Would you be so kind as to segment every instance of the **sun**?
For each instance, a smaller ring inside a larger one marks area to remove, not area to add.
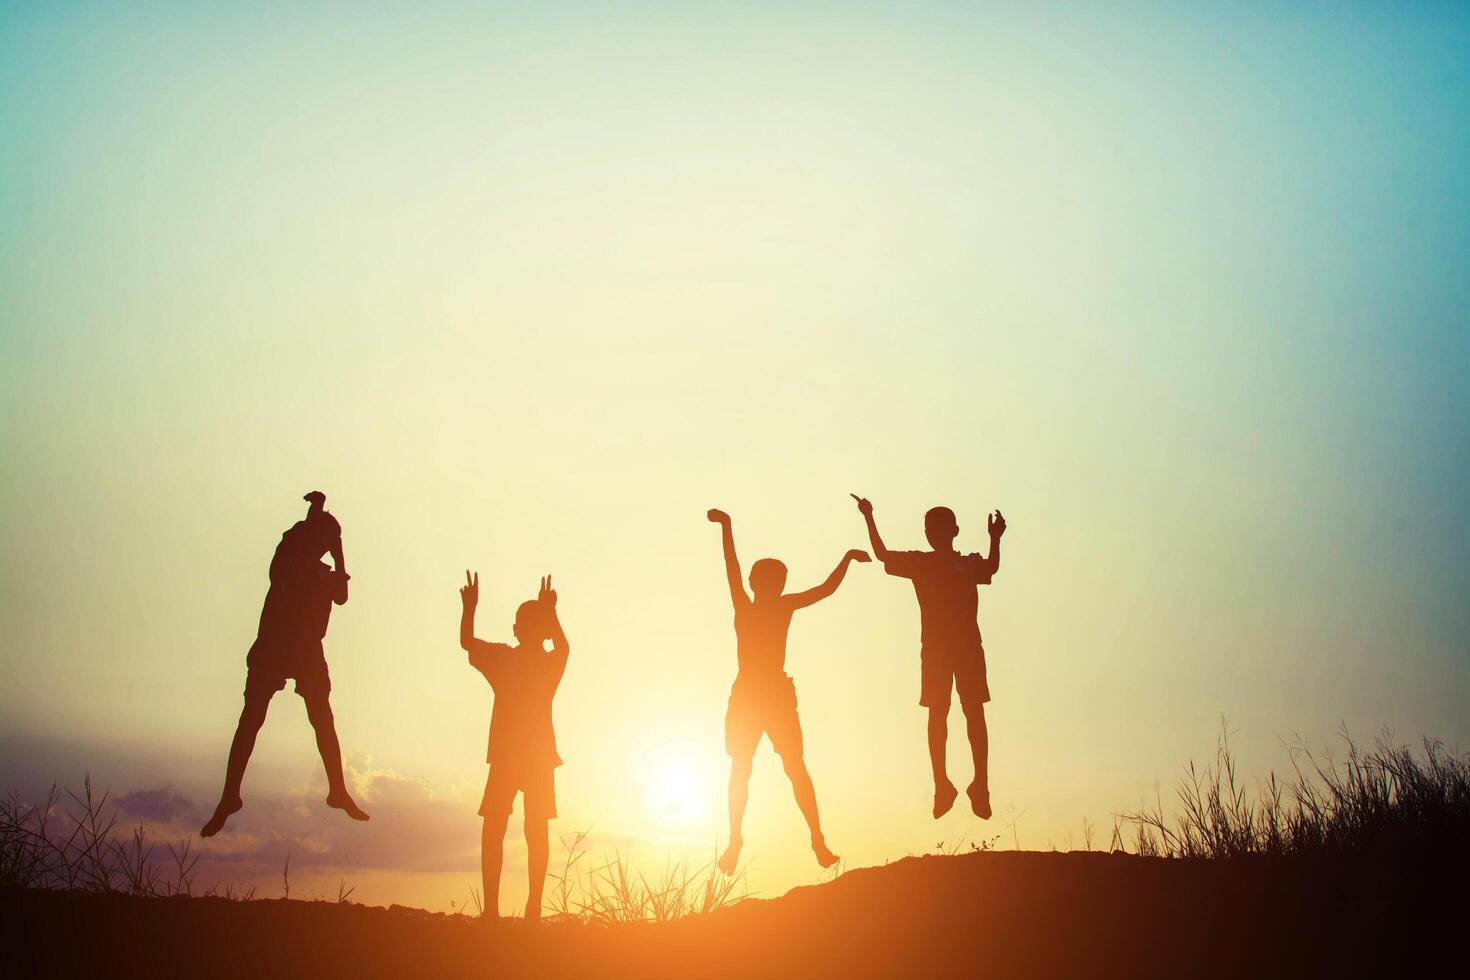
[[[677,747],[671,746],[650,754],[644,769],[644,788],[643,801],[651,817],[664,824],[679,825],[692,823],[704,814],[709,801],[708,790],[698,768],[688,754]]]

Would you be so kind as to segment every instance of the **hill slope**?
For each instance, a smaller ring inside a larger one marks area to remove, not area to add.
[[[1401,972],[1442,943],[1449,953],[1465,920],[1464,861],[1369,861],[1329,864],[1277,860],[1187,861],[1092,853],[1005,852],[908,858],[887,866],[850,871],[834,882],[797,889],[775,900],[752,900],[713,915],[672,924],[605,927],[507,922],[491,926],[418,910],[278,900],[231,902],[219,899],[101,897],[62,892],[12,891],[0,895],[6,965],[38,975],[296,977],[480,976],[723,977],[822,976],[1358,976],[1375,964]]]

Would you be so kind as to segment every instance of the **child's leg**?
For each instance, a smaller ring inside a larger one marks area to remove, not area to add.
[[[328,805],[343,810],[354,819],[367,820],[368,816],[352,799],[346,787],[342,768],[340,744],[336,732],[328,695],[324,693],[302,695],[307,707],[308,718],[314,729],[317,744],[326,772],[329,789],[327,800]]]
[[[967,720],[967,733],[971,748],[974,768],[974,780],[968,789],[973,811],[984,820],[992,815],[989,799],[988,780],[988,735],[983,701],[961,702]]]
[[[946,775],[946,750],[948,734],[947,721],[954,684],[954,675],[951,658],[946,650],[927,647],[921,648],[921,691],[920,704],[928,710],[927,739],[935,790],[932,814],[937,819],[950,810],[959,793]]]
[[[258,733],[265,720],[273,691],[247,691],[243,707],[228,755],[226,777],[220,800],[212,817],[200,831],[201,837],[210,837],[222,829],[229,815],[240,810],[243,804],[240,795],[243,776],[254,747]]]
[[[733,874],[743,842],[741,830],[748,797],[748,784],[753,768],[753,754],[732,757],[728,794],[728,812],[730,828],[730,842],[726,851],[717,862],[718,869],[727,874]]]
[[[508,823],[509,813],[483,817],[481,847],[483,902],[482,915],[487,918],[499,918],[498,898],[500,877],[503,858],[503,843]]]
[[[928,722],[927,727],[928,745],[935,790],[933,816],[937,819],[951,808],[958,792],[947,776],[946,758],[948,702],[941,704],[936,704],[928,706]]]
[[[783,767],[792,784],[796,800],[809,828],[812,846],[820,865],[825,868],[835,863],[838,858],[827,847],[820,825],[814,786],[802,756],[798,755],[783,756]]]
[[[328,697],[304,697],[309,722],[314,730],[316,743],[325,769],[330,795],[346,794],[345,780],[342,769],[340,744],[335,731],[335,721]]]
[[[271,695],[267,692],[247,697],[239,719],[228,757],[225,785],[220,801],[239,801],[243,776],[253,751],[257,736],[266,718]]]
[[[524,916],[529,920],[539,919],[541,915],[543,888],[549,857],[549,831],[547,819],[527,816],[524,822],[524,831],[527,844],[529,882],[528,897]]]

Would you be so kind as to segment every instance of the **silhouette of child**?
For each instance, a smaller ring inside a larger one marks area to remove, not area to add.
[[[470,665],[482,673],[495,692],[486,757],[490,767],[479,813],[482,818],[482,870],[485,917],[498,918],[498,898],[504,839],[515,796],[519,791],[523,798],[524,829],[528,853],[529,890],[525,915],[528,920],[539,919],[549,851],[549,820],[556,817],[554,770],[563,763],[556,750],[551,705],[567,664],[569,647],[556,613],[557,595],[548,576],[542,579],[537,597],[518,606],[513,627],[516,645],[489,642],[474,638],[474,620],[478,597],[478,573],[466,572],[466,585],[461,587],[462,609],[459,644],[468,653]],[[550,653],[545,650],[547,640],[553,645]]]
[[[794,612],[835,593],[851,561],[871,561],[863,550],[848,551],[823,584],[801,593],[783,594],[787,573],[784,563],[768,557],[753,563],[749,578],[754,600],[745,592],[734,544],[730,516],[714,508],[706,516],[722,527],[722,542],[737,637],[738,671],[729,700],[725,724],[726,749],[732,760],[729,789],[730,844],[716,864],[726,875],[734,872],[743,843],[741,829],[756,748],[763,733],[768,735],[792,784],[796,800],[809,828],[811,845],[820,867],[829,867],[839,859],[827,846],[820,826],[814,787],[803,758],[803,743],[794,684],[784,670],[788,629]]]
[[[324,509],[325,495],[315,490],[304,497],[309,503],[308,516],[285,531],[270,564],[270,585],[261,613],[257,638],[248,653],[244,705],[230,749],[224,789],[213,816],[199,833],[206,838],[220,832],[229,816],[243,807],[240,793],[243,776],[272,697],[294,677],[296,692],[304,700],[328,780],[327,804],[360,821],[369,819],[348,793],[342,771],[341,752],[329,699],[331,684],[322,644],[333,606],[347,602],[349,577],[345,570],[340,523]],[[334,568],[319,561],[330,550]]]
[[[933,814],[936,819],[951,809],[958,793],[946,774],[947,720],[953,691],[957,690],[966,718],[975,776],[967,791],[974,814],[986,820],[992,815],[988,784],[988,738],[983,705],[990,700],[982,640],[977,620],[979,585],[990,583],[1000,563],[1000,539],[1007,525],[999,510],[988,517],[990,555],[960,555],[953,546],[959,529],[952,509],[936,506],[925,514],[925,535],[933,551],[888,551],[878,533],[870,501],[853,495],[866,522],[872,548],[888,574],[912,580],[921,613],[921,706],[928,708],[928,741],[935,788]]]

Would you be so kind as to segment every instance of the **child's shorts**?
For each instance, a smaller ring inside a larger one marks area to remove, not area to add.
[[[478,814],[483,817],[505,817],[511,814],[515,797],[519,791],[523,796],[523,816],[529,820],[548,820],[557,817],[553,768],[522,769],[501,764],[491,765]]]
[[[777,754],[783,757],[800,758],[803,752],[803,740],[794,685],[789,676],[782,674],[777,679],[753,681],[738,676],[730,694],[725,723],[725,738],[727,754],[734,758],[749,758],[754,754],[763,733],[768,735]]]
[[[934,647],[926,646],[921,649],[921,706],[947,709],[951,703],[952,692],[957,690],[961,706],[979,705],[990,701],[983,645],[977,644],[967,648]]]
[[[295,679],[295,692],[304,698],[327,697],[331,689],[330,677],[321,641],[269,641],[258,637],[247,655],[246,699],[261,698],[268,699],[284,688],[288,679]]]

